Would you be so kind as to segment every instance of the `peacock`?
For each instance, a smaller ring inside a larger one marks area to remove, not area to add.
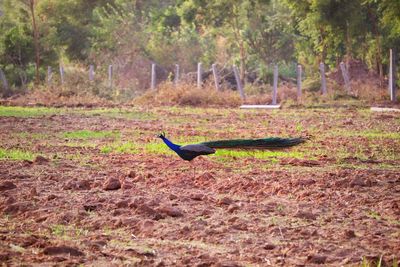
[[[177,154],[181,158],[186,161],[190,161],[199,156],[204,155],[214,154],[218,148],[223,149],[281,149],[294,146],[303,143],[307,139],[301,138],[284,138],[274,137],[258,139],[243,139],[221,140],[198,143],[199,144],[191,144],[182,146],[175,144],[169,140],[165,137],[165,133],[162,133],[157,136],[162,139],[167,146]]]

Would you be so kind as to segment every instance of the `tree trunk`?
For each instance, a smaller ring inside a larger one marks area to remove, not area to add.
[[[36,22],[35,13],[35,0],[30,0],[29,2],[30,10],[32,18],[33,35],[34,39],[35,55],[35,64],[36,62],[35,71],[35,83],[38,84],[40,83],[40,75],[39,71],[40,63],[40,53],[39,38],[39,34]]]
[[[241,29],[238,19],[239,13],[239,7],[234,4],[233,7],[233,12],[235,15],[233,20],[233,24],[231,24],[239,50],[240,62],[240,78],[244,86],[245,80],[245,74],[246,56],[246,52],[244,44],[244,41],[240,33],[240,29]]]
[[[350,66],[349,64],[352,57],[352,47],[351,36],[349,28],[349,24],[347,20],[346,23],[346,60],[345,58],[346,69],[349,70]]]
[[[381,43],[381,39],[379,35],[376,36],[377,44],[377,49],[376,58],[378,73],[379,73],[380,85],[382,88],[384,81],[383,67],[382,60],[382,54]]]
[[[240,78],[244,86],[245,80],[245,74],[246,56],[245,57],[246,52],[244,46],[243,40],[240,40]]]
[[[322,47],[320,58],[319,62],[317,62],[318,67],[321,62],[325,62],[326,58],[326,53],[327,55],[326,49],[327,51],[326,47],[325,38],[325,32],[323,28],[324,27],[320,27],[320,35]]]
[[[377,17],[376,10],[373,6],[369,6],[368,11],[369,17],[371,20],[372,28],[372,32],[376,40],[377,51],[376,52],[376,57],[375,62],[376,60],[376,71],[378,72],[380,80],[380,85],[382,88],[384,81],[384,75],[383,71],[382,54],[381,37],[379,27],[379,23]]]

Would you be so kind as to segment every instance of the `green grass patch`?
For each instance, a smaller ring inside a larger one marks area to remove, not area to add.
[[[9,160],[32,160],[34,159],[36,155],[33,153],[29,151],[26,151],[18,149],[8,149],[0,148],[0,160],[8,159]]]
[[[16,133],[15,136],[19,138],[26,139],[42,140],[48,138],[49,135],[48,134],[40,133],[21,132],[20,132],[18,133]]]
[[[139,145],[139,144],[129,141],[127,142],[115,142],[108,145],[106,145],[100,148],[100,151],[103,153],[128,153],[133,154],[138,153],[141,149]]]
[[[123,118],[127,119],[144,120],[153,120],[157,119],[156,115],[151,112],[138,110],[134,109],[127,109],[109,108],[106,108],[102,109],[93,109],[89,110],[85,109],[79,110],[73,110],[73,113],[86,115],[89,116],[103,116],[111,118]]]
[[[337,131],[330,132],[335,136],[352,137],[364,137],[370,139],[400,139],[400,133],[394,132],[385,132],[377,130],[356,131],[337,130]]]
[[[101,152],[106,153],[129,153],[134,154],[142,152],[153,154],[161,154],[172,155],[175,153],[167,147],[159,138],[153,142],[149,143],[142,143],[130,141],[124,142],[118,141],[104,146],[100,148]],[[204,137],[194,136],[186,138],[178,138],[177,144],[182,144],[197,143],[203,141],[204,141]]]
[[[31,117],[35,117],[54,114],[58,114],[62,112],[64,110],[56,108],[36,107],[29,107],[7,106],[0,106],[0,117],[20,117],[24,118]]]
[[[80,228],[73,225],[72,225],[53,224],[55,225],[51,225],[49,230],[50,230],[51,235],[58,237],[65,240],[72,240],[83,236],[87,236],[90,232],[86,229]]]
[[[129,141],[127,142],[115,142],[108,145],[106,145],[100,148],[100,151],[104,153],[121,153],[136,154],[142,152],[156,154],[168,154],[172,155],[174,152],[169,149],[165,144],[159,143],[136,143]]]
[[[99,131],[83,130],[79,130],[77,131],[66,132],[61,135],[65,138],[72,139],[92,139],[111,138],[115,138],[120,136],[120,132],[108,131]]]

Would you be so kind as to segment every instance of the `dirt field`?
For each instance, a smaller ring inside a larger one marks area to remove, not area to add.
[[[322,264],[336,266],[367,266],[367,261],[375,267],[382,256],[383,265],[393,266],[400,257],[400,113],[373,113],[366,109],[285,109],[277,111],[259,111],[231,109],[158,108],[150,109],[69,109],[0,107],[0,265],[81,266],[307,266]],[[184,144],[201,141],[221,139],[301,136],[311,138],[307,143],[285,151],[220,151],[215,155],[195,159],[191,165],[169,151],[156,135],[161,130],[175,142]]]

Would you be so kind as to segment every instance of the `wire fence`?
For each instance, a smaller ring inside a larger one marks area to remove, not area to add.
[[[388,92],[391,101],[396,102],[396,65],[393,50],[390,48],[390,53],[388,75]],[[231,66],[231,73],[233,74],[235,83],[234,85],[243,100],[246,98],[243,81],[241,80],[238,68],[235,66]],[[272,98],[272,105],[277,105],[277,96],[279,80],[279,68],[276,63],[273,67]],[[210,72],[215,88],[215,90],[220,91],[223,80],[220,75],[221,69],[219,70],[217,64],[212,64]],[[344,88],[349,95],[351,91],[351,80],[348,69],[345,63],[341,61],[340,66],[340,70],[344,83]],[[297,65],[296,70],[296,78],[297,98],[301,100],[303,91],[302,84],[304,72],[302,65]],[[319,66],[321,88],[320,89],[322,95],[326,95],[328,93],[325,65],[322,61]],[[150,69],[150,81],[149,86],[151,90],[156,90],[158,78],[157,67],[156,63],[152,63]],[[114,85],[115,73],[114,65],[110,64],[107,69],[107,78],[106,82],[108,88],[113,89]],[[196,83],[198,89],[202,89],[204,72],[202,63],[198,63],[196,77],[197,82]],[[174,73],[173,74],[173,82],[175,86],[179,85],[182,75],[179,64],[176,64]],[[5,91],[9,91],[10,87],[5,74],[1,68],[0,71],[0,85]],[[54,85],[55,75],[52,67],[50,65],[47,69],[47,74],[46,81],[47,85]],[[58,71],[60,85],[64,85],[66,82],[66,78],[64,66],[60,63]],[[95,65],[89,65],[87,79],[90,83],[95,80]]]

